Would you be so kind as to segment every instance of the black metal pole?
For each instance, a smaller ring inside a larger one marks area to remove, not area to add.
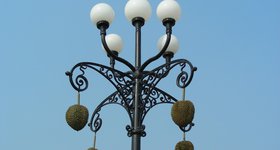
[[[135,72],[135,76],[134,81],[135,79],[134,96],[134,100],[133,104],[134,106],[133,119],[133,123],[132,128],[133,126],[132,145],[132,150],[140,150],[141,148],[141,135],[142,131],[141,118],[141,109],[140,107],[142,103],[141,100],[141,81],[140,83],[141,77],[142,72],[139,72],[139,68],[141,67],[141,28],[144,24],[144,19],[142,18],[136,18],[132,21],[135,28],[135,66],[136,70]]]

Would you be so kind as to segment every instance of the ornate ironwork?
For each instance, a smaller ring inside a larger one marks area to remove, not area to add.
[[[113,68],[99,64],[90,62],[82,62],[77,64],[72,68],[70,72],[65,72],[69,76],[69,80],[73,88],[78,91],[81,92],[87,89],[89,84],[86,76],[85,75],[85,71],[89,68],[94,70],[103,76],[113,84],[117,91],[113,93],[101,102],[96,108],[92,114],[89,124],[88,124],[92,132],[98,132],[102,125],[102,119],[100,116],[100,112],[103,107],[110,104],[117,104],[122,106],[127,112],[129,117],[132,125],[133,119],[133,113],[134,109],[133,104],[134,97],[132,96],[135,94],[133,89],[135,85],[134,81],[135,75],[133,72],[128,72],[124,73]],[[142,125],[141,128],[135,129],[129,125],[126,126],[127,134],[129,137],[138,132],[142,136],[146,136],[145,127],[143,124],[145,118],[149,111],[155,106],[161,104],[174,104],[177,100],[177,99],[160,89],[156,87],[160,80],[161,80],[167,76],[171,70],[177,66],[180,67],[180,72],[176,80],[176,85],[181,88],[187,87],[190,83],[192,79],[194,72],[196,69],[188,60],[182,59],[178,59],[162,65],[150,71],[144,71],[143,76],[141,80],[142,90],[141,95],[141,117],[140,121]],[[187,127],[179,127],[184,132],[190,131],[194,124],[191,124]],[[189,66],[189,73],[185,71],[186,66]],[[80,73],[75,72],[79,71]]]
[[[131,106],[127,105],[127,101],[121,97],[118,91],[116,91],[109,96],[98,105],[94,111],[91,117],[89,124],[88,124],[90,128],[93,132],[96,132],[101,128],[102,124],[102,119],[100,117],[100,113],[99,113],[104,106],[111,104],[117,104],[121,106],[126,110],[129,115],[130,120],[132,123],[132,116],[130,110],[131,110]]]
[[[106,78],[119,92],[121,96],[125,99],[131,94],[134,82],[131,73],[124,73],[113,68],[99,64],[90,62],[82,62],[77,64],[72,68],[70,72],[66,72],[66,75],[69,76],[69,80],[73,88],[79,92],[81,92],[87,89],[88,87],[88,80],[86,76],[85,75],[85,71],[88,67],[94,70]],[[77,71],[78,69],[81,73],[75,76],[74,75],[75,71]]]
[[[162,104],[173,104],[178,100],[157,87],[157,85],[162,79],[166,77],[173,68],[178,67],[181,69],[176,79],[176,85],[180,88],[186,88],[191,83],[194,73],[197,69],[188,60],[182,59],[171,61],[173,54],[168,57],[166,63],[150,71],[146,71],[145,69],[148,65],[161,57],[166,52],[170,42],[172,33],[172,28],[175,24],[175,20],[171,18],[164,19],[163,22],[167,38],[163,47],[160,52],[143,63],[141,63],[141,28],[145,22],[144,18],[137,17],[132,20],[132,23],[135,28],[135,66],[134,66],[126,60],[118,56],[118,54],[111,51],[106,42],[106,31],[109,25],[107,21],[101,21],[97,22],[97,27],[100,31],[101,38],[101,42],[110,59],[111,67],[91,62],[82,62],[75,65],[70,71],[66,73],[72,86],[76,91],[80,92],[84,91],[88,88],[89,84],[86,74],[86,69],[91,69],[97,72],[107,79],[116,89],[116,91],[110,95],[99,104],[93,112],[89,124],[88,124],[92,132],[98,132],[102,125],[102,120],[100,112],[104,106],[111,104],[117,104],[123,107],[128,114],[131,124],[126,126],[126,130],[128,131],[127,135],[132,138],[132,150],[140,150],[140,136],[146,136],[145,127],[143,124],[145,118],[149,111],[157,105]],[[114,68],[115,60],[119,61],[128,67],[130,71],[124,72],[120,71]],[[184,132],[190,131],[193,125],[193,122],[186,127],[180,129]]]
[[[154,87],[151,93],[148,97],[143,100],[142,115],[142,116],[141,120],[142,124],[145,118],[145,117],[149,111],[151,109],[155,106],[161,104],[174,104],[177,100],[172,96],[162,90],[158,88]]]
[[[137,129],[135,129],[129,125],[126,126],[127,133],[128,131],[127,136],[130,137],[134,134],[139,134],[143,137],[147,136],[146,135],[145,129],[145,125],[141,125],[141,127]]]
[[[146,99],[149,98],[150,95],[153,90],[159,82],[161,79],[165,78],[172,69],[177,66],[181,67],[181,72],[177,77],[176,83],[178,87],[182,88],[186,88],[191,82],[193,77],[194,72],[198,69],[192,65],[188,60],[182,59],[178,59],[162,65],[145,74],[143,77],[142,82],[143,80],[143,88],[142,95],[145,97],[142,99]],[[187,64],[189,67],[189,73],[185,71],[184,70],[186,66]]]

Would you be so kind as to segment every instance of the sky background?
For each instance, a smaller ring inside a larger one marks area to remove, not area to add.
[[[280,13],[280,0],[178,0],[182,10],[182,15],[173,30],[180,43],[180,48],[174,59],[183,58],[190,60],[198,69],[186,93],[188,99],[192,100],[196,108],[196,112],[194,120],[195,126],[187,135],[187,139],[193,142],[196,150],[280,150],[280,144]],[[124,48],[121,56],[134,63],[134,29],[124,15],[124,7],[127,1],[105,0],[12,0],[0,0],[0,7],[0,92],[0,150],[7,150],[84,150],[92,146],[93,134],[87,126],[80,133],[72,130],[65,121],[65,113],[68,107],[76,103],[76,93],[64,73],[72,68],[77,62],[90,61],[109,65],[109,61],[101,47],[99,32],[89,19],[89,13],[92,6],[100,2],[107,2],[115,9],[116,17],[107,33],[116,33],[122,36],[124,43]],[[175,144],[182,139],[182,133],[172,121],[170,114],[171,105],[161,105],[153,109],[147,116],[145,121],[147,136],[142,139],[142,150],[163,149],[174,149]],[[125,112],[120,106],[112,105],[102,109],[103,126],[97,134],[97,146],[98,150],[130,149],[131,139],[127,137],[125,127],[130,122]],[[108,95],[115,91],[109,82],[93,71],[88,69],[89,89],[81,94],[81,103],[87,106],[90,112]],[[157,53],[156,43],[159,37],[164,34],[164,29],[156,15],[156,8],[160,0],[150,0],[153,10],[151,19],[143,27],[142,38],[143,61]],[[182,94],[175,81],[178,72],[174,72],[159,84],[160,88],[165,90],[176,98],[180,99]],[[151,69],[163,63],[163,58],[147,68]],[[125,67],[117,64],[118,69],[126,71]]]

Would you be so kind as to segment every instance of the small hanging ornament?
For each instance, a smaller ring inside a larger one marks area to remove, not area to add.
[[[69,126],[73,129],[77,131],[78,131],[84,128],[87,123],[89,114],[88,111],[88,110],[85,106],[81,105],[80,104],[80,94],[78,91],[78,104],[73,105],[69,107],[66,113],[66,120]]]
[[[185,100],[185,88],[183,88],[183,100],[179,101],[173,104],[171,111],[172,120],[173,120],[175,124],[176,124],[180,127],[186,127],[187,125],[192,123],[194,116],[195,110],[194,106],[192,102],[188,100]]]
[[[175,150],[194,150],[194,148],[193,144],[189,141],[181,141],[177,143],[175,147]]]

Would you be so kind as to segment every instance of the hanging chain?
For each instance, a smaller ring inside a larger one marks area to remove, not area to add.
[[[80,92],[78,92],[77,97],[78,105],[80,105]]]
[[[186,134],[187,133],[183,132],[183,141],[186,141]]]
[[[182,100],[185,100],[185,94],[186,90],[187,89],[183,88],[182,96]]]
[[[94,132],[94,137],[93,146],[94,150],[96,147],[96,132]]]

